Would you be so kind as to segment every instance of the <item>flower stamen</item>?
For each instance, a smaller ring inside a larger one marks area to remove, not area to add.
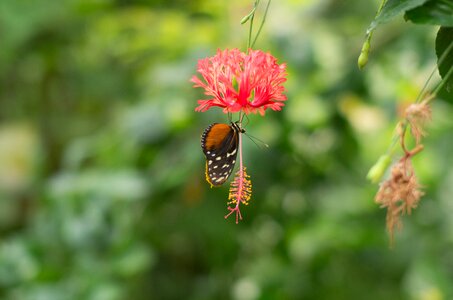
[[[241,52],[237,49],[227,50],[222,51],[218,50],[215,56],[199,60],[197,71],[201,74],[202,80],[194,75],[191,80],[194,84],[194,87],[202,87],[205,91],[205,95],[214,97],[206,100],[202,99],[198,101],[199,106],[194,110],[203,112],[213,107],[219,107],[223,108],[224,113],[242,112],[246,114],[253,113],[259,113],[263,116],[266,109],[270,108],[275,111],[279,111],[287,99],[283,84],[286,80],[286,64],[278,64],[276,58],[271,55],[260,50],[250,50],[246,53]]]

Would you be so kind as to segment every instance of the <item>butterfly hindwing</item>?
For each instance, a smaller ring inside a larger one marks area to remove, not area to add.
[[[228,179],[232,172],[236,161],[239,136],[239,129],[236,124],[232,123],[232,125],[217,123],[213,123],[203,133],[201,142],[203,151],[206,157],[206,180],[213,186],[220,186]]]

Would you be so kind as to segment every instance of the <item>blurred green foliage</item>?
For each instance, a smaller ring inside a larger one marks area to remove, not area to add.
[[[396,234],[396,248],[389,251],[384,212],[372,201],[377,188],[364,179],[369,168],[389,146],[399,107],[414,99],[435,66],[435,28],[406,23],[401,19],[380,26],[373,37],[372,58],[363,72],[357,71],[356,62],[367,27],[380,3],[359,0],[343,1],[273,1],[265,27],[256,47],[270,52],[288,65],[287,104],[282,111],[250,116],[247,131],[270,145],[265,151],[245,141],[245,162],[255,187],[250,205],[242,210],[244,220],[237,226],[232,219],[225,220],[228,187],[210,189],[204,178],[204,160],[199,144],[200,133],[211,122],[227,122],[227,117],[218,110],[195,114],[196,100],[205,96],[188,81],[195,72],[197,60],[214,54],[217,48],[245,48],[247,28],[240,25],[241,18],[249,12],[253,1],[71,0],[1,0],[0,13],[0,298],[17,300],[220,299],[414,299],[432,300],[453,298],[453,203],[453,166],[452,106],[441,99],[434,101],[434,117],[425,146],[426,150],[416,158],[415,167],[426,193],[418,209],[404,219],[404,229]]]

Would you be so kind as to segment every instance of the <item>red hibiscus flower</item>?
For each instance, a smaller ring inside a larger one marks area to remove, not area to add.
[[[283,94],[285,91],[283,84],[286,80],[286,64],[278,64],[275,57],[268,53],[258,50],[251,50],[247,53],[240,52],[237,48],[230,50],[218,50],[215,56],[199,60],[197,70],[203,78],[201,79],[194,75],[191,80],[194,84],[194,87],[200,87],[205,89],[205,95],[214,97],[206,100],[198,100],[199,105],[195,111],[205,111],[215,106],[223,108],[224,113],[232,113],[241,111],[245,113],[259,113],[263,116],[266,109],[270,108],[275,111],[280,111],[287,97]]]

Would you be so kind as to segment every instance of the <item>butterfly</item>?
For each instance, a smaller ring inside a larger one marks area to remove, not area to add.
[[[246,132],[236,123],[232,122],[230,125],[221,123],[214,123],[208,126],[204,131],[201,138],[201,146],[206,159],[206,180],[213,186],[220,186],[229,178],[234,168],[236,162],[239,140],[239,134]]]

